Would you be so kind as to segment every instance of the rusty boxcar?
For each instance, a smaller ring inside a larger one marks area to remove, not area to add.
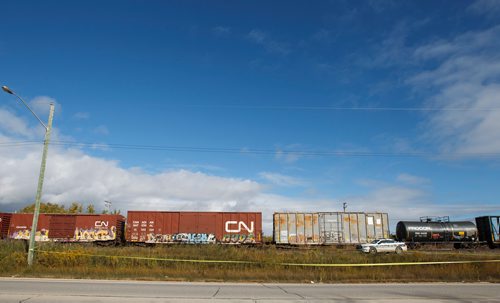
[[[126,238],[127,242],[136,243],[175,243],[198,244],[216,243],[231,244],[253,244],[262,243],[262,214],[259,212],[189,212],[167,211],[128,211],[127,218],[127,229]]]
[[[40,214],[35,235],[35,241],[86,242],[121,242],[124,238],[124,232],[125,218],[120,215],[94,214]],[[9,238],[28,240],[30,236],[33,218],[33,214],[12,214],[10,219],[9,230]]]
[[[339,212],[314,212],[312,213],[274,213],[273,220],[273,239],[276,244],[307,245],[313,245],[358,244],[370,242],[374,239],[389,237],[388,213]]]

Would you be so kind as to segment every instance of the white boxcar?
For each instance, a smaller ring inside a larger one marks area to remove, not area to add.
[[[359,244],[371,242],[373,239],[385,238],[389,237],[389,222],[387,213],[339,212],[316,212],[314,213],[274,213],[273,219],[274,223],[274,243],[279,244],[306,245],[325,245],[348,244]]]

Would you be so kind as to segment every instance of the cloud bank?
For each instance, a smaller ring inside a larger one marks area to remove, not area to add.
[[[434,91],[428,102],[432,106],[444,109],[430,116],[427,121],[428,129],[424,136],[441,147],[442,152],[477,153],[500,153],[500,147],[500,98],[500,51],[500,26],[495,26],[486,30],[466,32],[450,40],[439,40],[420,47],[414,51],[413,56],[421,62],[427,64],[433,64],[435,68],[421,72],[407,82],[419,89]],[[453,110],[464,108],[471,110]]]

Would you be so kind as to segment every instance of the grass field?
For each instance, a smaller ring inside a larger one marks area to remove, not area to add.
[[[148,247],[100,247],[91,245],[46,243],[38,245],[34,267],[27,269],[26,258],[26,248],[23,242],[11,241],[0,241],[0,276],[72,278],[117,279],[187,281],[294,282],[316,283],[321,282],[408,282],[412,281],[425,282],[433,281],[452,282],[475,282],[479,281],[500,282],[500,263],[445,264],[431,265],[358,267],[314,267],[283,265],[282,263],[332,264],[416,262],[478,260],[500,259],[500,252],[487,250],[476,252],[469,251],[453,252],[411,252],[401,255],[390,254],[366,255],[356,251],[329,247],[321,247],[310,249],[280,249],[272,246],[256,247],[209,245],[183,245]],[[168,261],[159,259],[194,260],[221,260],[244,261],[250,263],[199,263],[188,261]]]

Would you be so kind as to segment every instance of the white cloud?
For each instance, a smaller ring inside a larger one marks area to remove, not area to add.
[[[403,173],[399,175],[398,174],[397,181],[410,185],[418,185],[429,184],[430,182],[430,180],[426,178],[416,176],[409,174]]]
[[[198,172],[183,170],[167,171],[156,174],[152,174],[136,169],[125,169],[120,167],[118,162],[89,156],[79,150],[66,150],[50,146],[49,151],[44,188],[43,200],[59,203],[67,203],[74,201],[101,203],[105,200],[113,201],[113,206],[123,210],[132,209],[158,209],[201,210],[246,209],[244,204],[260,193],[261,187],[258,183],[250,180],[218,177]],[[17,203],[28,203],[33,199],[40,161],[41,152],[38,147],[25,148],[19,152],[13,153],[10,149],[0,148],[0,160],[3,164],[3,168],[0,172],[0,181],[2,192],[0,199],[0,204]],[[26,155],[22,157],[16,156],[22,154]]]
[[[276,148],[275,157],[278,161],[279,160],[283,161],[287,163],[292,163],[296,162],[304,156],[303,152],[297,151],[301,148],[301,144],[290,144],[285,146]]]
[[[28,127],[28,126],[24,120],[17,116],[13,113],[5,109],[0,108],[0,129],[3,129],[7,134],[26,137],[30,138],[34,136],[34,130]]]
[[[217,177],[198,172],[193,172],[185,170],[168,171],[156,174],[151,174],[135,169],[128,170],[120,167],[117,162],[90,157],[79,152],[53,155],[52,175],[48,169],[47,190],[52,193],[46,195],[48,199],[56,202],[69,201],[77,197],[93,201],[108,200],[114,201],[117,206],[127,209],[175,209],[179,208],[184,209],[191,207],[195,210],[199,208],[207,210],[218,210],[234,202],[243,203],[259,192],[260,185],[255,182],[248,180]]]
[[[29,100],[29,104],[32,109],[39,117],[42,121],[46,124],[42,116],[47,116],[47,121],[50,109],[50,103],[54,104],[55,109],[55,113],[60,114],[61,114],[62,110],[62,108],[60,104],[54,99],[50,97],[44,96],[34,97],[30,102]]]
[[[448,41],[442,40],[422,46],[415,50],[414,57],[420,60],[437,60],[437,67],[433,69],[424,71],[411,78],[408,83],[418,88],[436,92],[429,98],[428,105],[444,109],[428,116],[427,122],[428,130],[425,134],[425,138],[437,143],[443,152],[452,152],[476,154],[481,153],[500,153],[500,110],[500,86],[498,82],[500,73],[500,25],[483,31],[468,32]],[[466,108],[471,110],[453,110],[457,108]]]
[[[367,51],[364,51],[359,63],[362,65],[369,67],[380,67],[384,68],[398,66],[408,66],[416,64],[411,55],[412,49],[408,42],[410,35],[425,27],[429,23],[430,19],[412,20],[403,19],[395,24],[390,32],[386,33],[381,40],[376,42],[377,44],[373,45],[373,52],[367,52],[370,54],[374,54],[366,56]]]
[[[300,186],[304,186],[307,185],[305,181],[298,178],[293,177],[280,174],[276,173],[266,172],[261,172],[259,175],[261,178],[275,185],[279,186],[288,187]]]
[[[350,206],[348,209],[357,211],[365,209],[367,210],[385,212],[391,213],[391,217],[410,219],[416,216],[421,211],[415,212],[417,209],[421,209],[424,204],[430,204],[426,192],[420,189],[411,188],[403,186],[398,186],[390,184],[386,184],[386,185],[374,188],[368,193],[364,195],[357,195],[346,198]],[[413,207],[413,211],[408,210]]]
[[[466,55],[479,56],[484,55],[484,52],[489,53],[493,51],[492,47],[498,46],[499,42],[497,39],[500,32],[500,25],[483,31],[469,31],[458,36],[453,39],[447,40],[441,39],[419,47],[414,52],[414,56],[420,59],[430,59],[435,58],[440,59],[445,56],[454,57]]]
[[[500,1],[496,0],[477,0],[467,8],[467,10],[474,13],[493,17],[498,15],[500,12]]]
[[[37,119],[23,105],[19,105],[21,111],[23,111],[22,118],[15,113],[5,108],[0,108],[0,128],[5,134],[13,136],[20,137],[25,140],[43,139],[45,131]],[[61,106],[53,98],[42,96],[33,99],[27,102],[29,106],[42,122],[47,126],[50,103],[55,104],[55,110],[59,112],[61,111]],[[58,131],[54,129],[55,136],[58,136]]]

